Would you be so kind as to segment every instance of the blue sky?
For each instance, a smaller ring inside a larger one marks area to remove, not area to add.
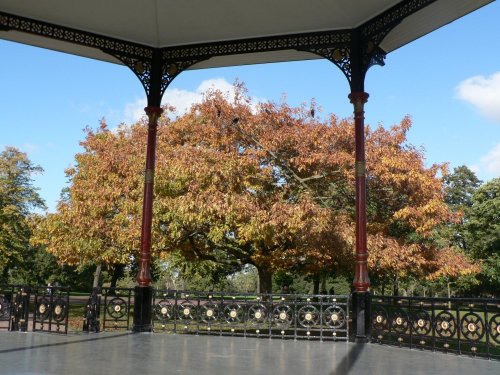
[[[500,4],[495,2],[388,55],[384,67],[372,67],[368,73],[365,87],[370,96],[366,109],[366,123],[373,125],[380,123],[386,126],[399,122],[407,113],[414,119],[409,139],[412,144],[424,147],[428,164],[448,162],[452,168],[464,164],[475,170],[479,178],[485,181],[500,176],[500,38]],[[84,134],[82,129],[87,126],[95,128],[103,116],[112,128],[122,122],[131,122],[141,114],[145,103],[143,89],[137,78],[125,67],[0,40],[1,67],[0,72],[0,148],[14,146],[27,153],[33,162],[42,166],[46,172],[36,178],[35,183],[50,210],[54,210],[60,191],[65,185],[64,169],[72,164]],[[312,61],[211,69],[184,72],[173,81],[163,98],[181,109],[198,99],[203,88],[214,86],[226,89],[236,78],[246,83],[250,95],[258,99],[279,101],[285,93],[289,103],[296,105],[314,98],[326,114],[332,112],[341,117],[352,116],[352,107],[347,98],[350,89],[342,72],[329,61]]]

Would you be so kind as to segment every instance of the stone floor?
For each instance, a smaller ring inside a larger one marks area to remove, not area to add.
[[[346,374],[354,375],[359,374],[381,375],[402,374],[461,374],[465,375],[500,374],[500,362],[458,356],[454,355],[395,348],[376,344],[356,344],[341,342],[288,341],[253,338],[152,334],[111,333],[62,335],[38,333],[1,332],[0,337],[0,374],[107,374],[133,374],[137,375],[156,374],[201,374],[205,375],[256,374],[270,375],[317,374],[333,375]]]

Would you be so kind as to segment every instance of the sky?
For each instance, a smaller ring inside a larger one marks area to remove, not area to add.
[[[371,95],[365,107],[366,123],[372,126],[382,125],[388,127],[399,122],[406,114],[412,117],[413,125],[408,135],[410,143],[425,150],[426,165],[448,162],[451,168],[467,164],[483,182],[500,176],[500,47],[500,2],[494,2],[387,55],[385,67],[374,66],[368,72],[364,89]],[[132,123],[142,115],[145,104],[144,91],[139,81],[129,69],[123,66],[0,40],[0,150],[11,145],[27,153],[31,161],[44,169],[44,173],[35,177],[34,183],[50,211],[54,211],[62,188],[67,185],[64,170],[73,164],[75,154],[81,151],[79,143],[84,137],[84,127],[96,128],[103,117],[112,129],[122,123]],[[167,89],[162,102],[176,106],[180,114],[201,98],[204,90],[210,87],[228,91],[236,79],[244,82],[255,101],[281,101],[284,96],[289,104],[296,105],[315,99],[324,114],[333,113],[340,117],[352,116],[352,106],[347,98],[349,87],[345,76],[334,64],[325,60],[306,61],[187,71],[180,74]]]

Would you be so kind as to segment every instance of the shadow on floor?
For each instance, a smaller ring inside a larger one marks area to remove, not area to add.
[[[103,336],[99,335],[89,334],[89,338],[81,339],[77,340],[60,342],[56,343],[43,344],[9,349],[0,350],[0,354],[14,352],[31,350],[36,349],[49,347],[64,346],[86,342],[92,341],[105,340],[126,336],[127,336],[133,333],[127,332],[128,333],[123,333],[110,336]]]

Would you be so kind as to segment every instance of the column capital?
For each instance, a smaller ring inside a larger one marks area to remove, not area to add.
[[[154,118],[158,119],[161,115],[163,112],[163,108],[162,108],[158,106],[147,106],[149,107],[145,107],[144,109],[146,113],[149,118]]]
[[[371,96],[366,92],[362,91],[358,91],[356,92],[351,92],[349,95],[349,99],[354,106],[358,105],[362,105],[366,103],[368,101],[368,97]]]

